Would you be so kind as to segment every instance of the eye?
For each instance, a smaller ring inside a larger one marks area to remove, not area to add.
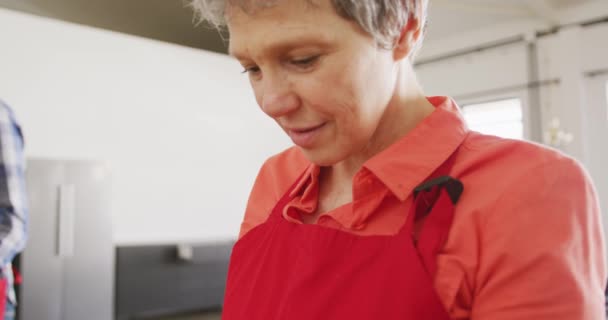
[[[295,59],[291,61],[291,63],[300,67],[308,67],[310,66],[318,60],[319,56],[312,56],[310,57],[305,58],[301,59]]]
[[[251,75],[256,75],[260,72],[260,68],[257,66],[253,66],[251,67],[245,67],[245,68],[242,72],[243,74],[247,73]]]

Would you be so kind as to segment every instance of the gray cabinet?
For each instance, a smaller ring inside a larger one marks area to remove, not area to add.
[[[94,161],[66,161],[35,159],[29,159],[26,174],[30,211],[30,222],[28,246],[21,256],[21,265],[23,277],[19,306],[20,320],[111,320],[113,313],[114,253],[113,249],[110,207],[110,189],[109,174],[102,164]]]
[[[187,260],[183,260],[178,253],[178,245],[117,246],[116,263],[117,276],[116,289],[116,319],[121,320],[169,316],[182,313],[206,311],[218,311],[222,307],[230,255],[233,245],[233,241],[193,244],[187,245],[191,254]]]

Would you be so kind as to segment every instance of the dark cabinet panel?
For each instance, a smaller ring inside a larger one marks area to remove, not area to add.
[[[229,259],[233,242],[197,245],[191,247],[192,255],[191,260],[185,261],[178,259],[177,245],[143,246],[121,246],[116,249],[116,319],[128,319],[149,316],[175,314],[184,312],[204,310],[219,310],[222,306]]]

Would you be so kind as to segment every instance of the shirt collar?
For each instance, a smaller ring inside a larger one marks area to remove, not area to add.
[[[429,97],[428,101],[435,106],[435,110],[421,122],[411,131],[402,138],[366,162],[363,166],[374,174],[399,200],[405,201],[415,187],[421,183],[446,161],[458,148],[464,140],[468,132],[467,126],[454,101],[447,97]]]

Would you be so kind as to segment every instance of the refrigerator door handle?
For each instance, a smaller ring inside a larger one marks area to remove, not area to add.
[[[75,202],[75,188],[73,184],[59,185],[59,193],[57,233],[57,256],[64,258],[73,256],[74,248],[74,234]]]

